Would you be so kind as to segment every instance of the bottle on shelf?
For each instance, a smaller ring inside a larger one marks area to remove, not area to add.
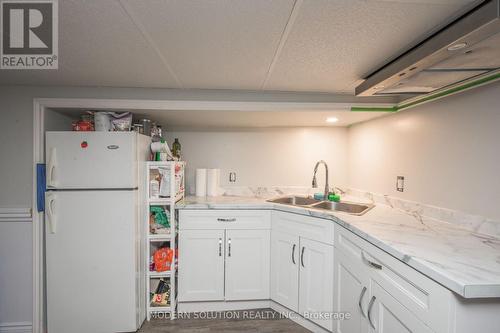
[[[179,138],[175,138],[173,143],[172,146],[172,152],[173,156],[178,158],[180,161],[181,155],[181,145],[178,139]]]

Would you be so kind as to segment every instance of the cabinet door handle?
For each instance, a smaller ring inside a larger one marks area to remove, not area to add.
[[[236,218],[217,218],[217,221],[222,222],[236,222]]]
[[[303,259],[305,248],[305,246],[302,247],[301,256],[301,263],[302,267],[304,267],[305,269],[304,263],[304,259]]]
[[[297,244],[293,244],[292,251],[292,256],[291,254],[292,258],[292,263],[295,265],[296,264],[294,256],[296,245]]]
[[[231,257],[231,238],[229,238],[228,241],[228,257]]]
[[[371,316],[371,310],[376,299],[375,295],[374,297],[373,295],[369,303],[368,308],[367,314],[368,320],[370,324],[370,325],[374,330],[376,329],[375,326],[372,321]]]
[[[363,251],[361,252],[362,260],[370,266],[376,269],[381,270],[382,270],[382,265],[379,264],[369,260],[366,258],[364,253]]]
[[[218,252],[220,258],[222,255],[222,238],[219,238],[219,245]]]
[[[366,318],[366,316],[363,310],[362,305],[362,301],[365,294],[367,290],[367,287],[364,286],[360,294],[359,300],[358,303],[359,308],[363,317]]]

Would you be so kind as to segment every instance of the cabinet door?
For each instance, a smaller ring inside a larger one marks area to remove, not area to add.
[[[179,234],[179,301],[209,301],[224,300],[224,230],[181,230]]]
[[[331,331],[332,329],[332,322],[331,315],[333,311],[333,246],[311,240],[300,238],[300,250],[299,299],[299,313],[310,320]]]
[[[370,324],[372,332],[383,333],[432,333],[431,329],[422,322],[412,313],[376,283],[377,282],[372,281],[372,294],[368,311],[368,320]]]
[[[334,312],[338,314],[351,314],[349,319],[333,318],[333,327],[337,328],[334,331],[338,333],[365,333],[369,331],[366,315],[367,308],[370,295],[368,274],[359,258],[346,255],[336,247],[334,255]]]
[[[270,250],[270,230],[226,230],[226,244],[225,299],[229,301],[242,300],[250,300],[269,299]]]
[[[295,235],[290,234],[277,230],[272,230],[271,235],[271,288],[270,292],[272,300],[294,311],[298,311],[298,305],[299,261],[299,237]]]

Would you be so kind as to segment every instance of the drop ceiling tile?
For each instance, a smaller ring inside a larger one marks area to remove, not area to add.
[[[185,88],[244,89],[259,89],[265,77],[293,6],[294,0],[226,0],[210,1],[200,0],[196,1],[174,0],[168,1],[156,0],[139,1],[125,0],[126,7],[130,9],[164,55]]]
[[[396,2],[382,1],[338,0],[304,0],[281,54],[265,88],[275,90],[304,91],[318,91],[342,93],[352,93],[359,80],[401,52],[410,45],[427,36],[433,28],[458,12],[463,6],[463,2],[439,1],[445,3],[433,5],[400,1]]]
[[[60,85],[123,86],[134,87],[178,87],[174,79],[162,63],[160,58],[146,41],[117,1],[82,0],[65,0],[59,2],[59,70],[3,70],[0,76],[0,84],[37,84]]]

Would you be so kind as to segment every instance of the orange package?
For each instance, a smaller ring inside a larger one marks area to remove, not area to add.
[[[173,259],[174,254],[174,250],[173,250],[169,248],[160,248],[154,252],[154,258],[153,258],[155,266],[155,270],[158,272],[162,272],[171,270],[171,267]]]

